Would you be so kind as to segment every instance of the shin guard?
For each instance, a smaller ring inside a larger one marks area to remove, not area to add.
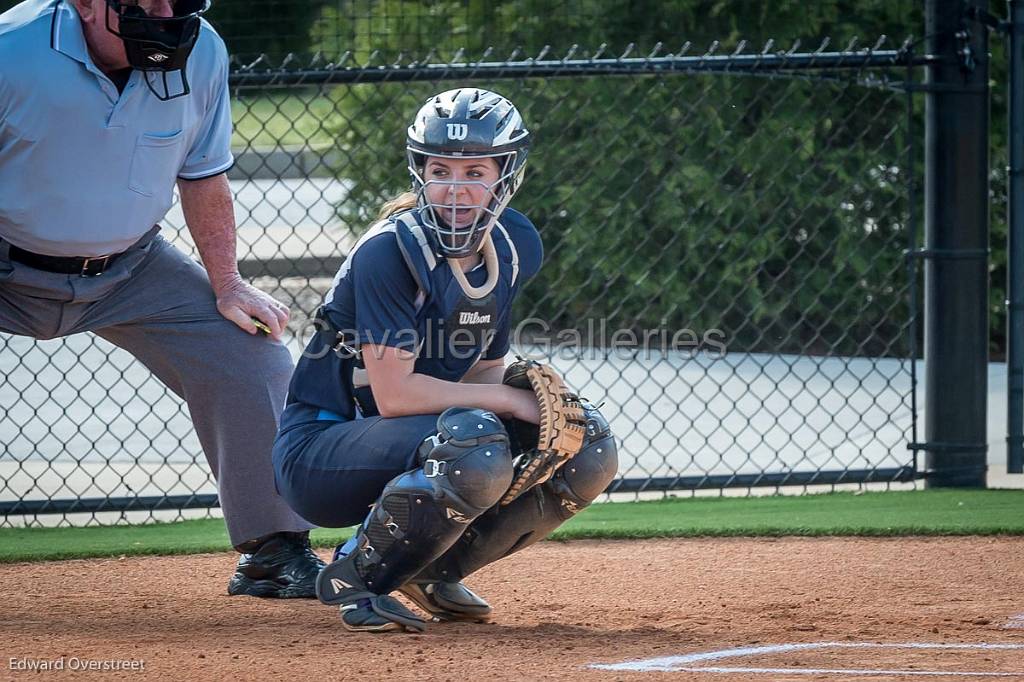
[[[356,534],[352,551],[325,568],[318,583],[318,596],[324,603],[335,604],[363,597],[366,593],[386,594],[402,585],[445,552],[480,514],[497,503],[509,486],[512,476],[511,454],[504,426],[493,413],[479,409],[449,408],[437,420],[438,433],[425,440],[420,449],[421,467],[398,476],[389,482]]]
[[[598,410],[588,403],[583,403],[587,420],[587,436],[580,452],[556,472],[552,478],[524,494],[505,507],[494,507],[479,517],[448,551],[416,578],[415,582],[456,582],[482,567],[529,546],[542,539],[599,496],[615,477],[618,464],[616,444],[608,423]]]

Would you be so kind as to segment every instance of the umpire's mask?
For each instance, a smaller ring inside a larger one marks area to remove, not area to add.
[[[200,16],[210,8],[210,0],[172,0],[173,15],[169,17],[150,16],[140,4],[140,0],[106,0],[106,4],[118,18],[118,30],[111,25],[111,11],[106,14],[106,29],[121,38],[124,44],[128,61],[132,68],[142,71],[148,87],[158,99],[165,101],[189,94],[190,90],[186,74],[186,63],[200,32]],[[178,77],[167,77],[177,71]]]

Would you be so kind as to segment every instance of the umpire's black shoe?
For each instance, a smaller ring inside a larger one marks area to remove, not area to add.
[[[312,598],[316,596],[316,577],[326,564],[310,549],[308,532],[281,532],[245,543],[237,548],[242,552],[234,574],[228,585],[228,594],[275,598]]]

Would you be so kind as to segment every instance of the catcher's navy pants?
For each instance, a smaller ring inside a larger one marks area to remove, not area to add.
[[[187,404],[197,435],[214,476],[230,539],[233,546],[278,531],[296,531],[311,528],[275,493],[270,454],[293,365],[288,349],[267,337],[250,335],[220,315],[205,269],[159,236],[155,227],[97,277],[51,273],[9,260],[9,244],[0,238],[0,332],[44,340],[89,331],[130,352]]]
[[[323,527],[345,527],[360,524],[388,482],[396,476],[417,467],[417,449],[424,439],[437,433],[437,415],[413,415],[388,418],[378,416],[346,421],[328,419],[298,424],[282,431],[275,442],[273,460],[279,494],[304,518]],[[289,407],[288,411],[313,410],[297,404]]]

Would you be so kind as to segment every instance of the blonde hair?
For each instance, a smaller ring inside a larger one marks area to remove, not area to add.
[[[407,191],[386,202],[381,208],[376,219],[381,220],[387,218],[397,213],[413,208],[417,205],[417,195],[413,192]]]

